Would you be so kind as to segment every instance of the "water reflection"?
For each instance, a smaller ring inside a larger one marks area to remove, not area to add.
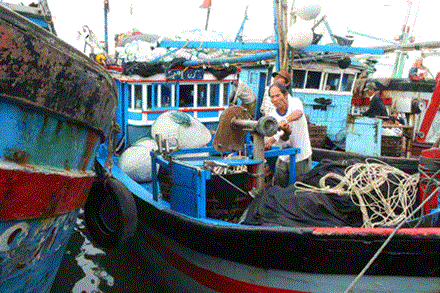
[[[120,248],[109,250],[97,248],[93,244],[89,239],[87,231],[84,225],[83,212],[81,211],[74,231],[68,245],[59,270],[50,293],[67,292],[81,293],[116,292],[156,292],[152,275],[147,266],[143,264],[141,256],[128,245]]]

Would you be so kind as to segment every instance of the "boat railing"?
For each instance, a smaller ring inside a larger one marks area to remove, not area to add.
[[[168,153],[151,152],[152,164],[152,182],[153,200],[158,201],[160,197],[169,202],[171,210],[177,212],[196,218],[203,218],[207,216],[207,188],[209,188],[207,183],[213,176],[224,177],[213,172],[213,166],[218,166],[226,168],[237,166],[246,166],[247,171],[241,172],[247,180],[253,183],[246,185],[251,189],[254,184],[256,174],[252,174],[255,170],[254,166],[262,163],[262,160],[255,160],[246,156],[227,158],[210,146],[201,148],[183,149]],[[295,182],[295,158],[300,149],[296,148],[288,148],[284,149],[275,148],[265,152],[265,158],[276,157],[282,155],[290,155],[291,165],[291,183]],[[163,190],[164,186],[160,181],[161,179],[159,168],[168,173],[169,186],[167,191]],[[251,198],[250,192],[253,190],[238,190]],[[231,177],[236,177],[240,174],[232,174]],[[164,197],[164,192],[170,194]],[[234,155],[238,155],[238,153],[230,153]],[[230,181],[226,183],[234,185]],[[251,145],[248,149],[252,149]]]

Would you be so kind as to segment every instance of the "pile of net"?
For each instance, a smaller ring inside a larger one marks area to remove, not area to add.
[[[344,226],[359,227],[379,227],[394,226],[408,218],[417,203],[417,197],[419,174],[410,175],[400,170],[379,161],[363,161],[356,159],[339,161],[323,160],[300,182],[294,184],[285,189],[277,186],[270,187],[259,193],[249,207],[248,213],[243,223],[253,225],[312,226],[340,227]]]
[[[138,33],[122,34],[118,42],[119,45],[115,49],[117,53],[117,58],[119,62],[155,62],[159,61],[166,62],[171,62],[172,60],[182,58],[186,60],[203,60],[224,57],[228,55],[230,50],[222,49],[213,49],[197,48],[193,49],[185,48],[184,44],[182,48],[166,48],[158,47],[158,42],[164,39],[170,40],[170,38],[164,38],[157,35],[150,34],[150,35]],[[185,31],[171,39],[175,41],[179,41],[222,42],[231,41],[227,36],[220,32],[196,29],[194,30]]]

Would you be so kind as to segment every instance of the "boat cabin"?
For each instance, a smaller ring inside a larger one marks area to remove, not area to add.
[[[230,105],[228,100],[232,87],[232,82],[236,77],[236,69],[231,69],[226,73],[213,69],[195,68],[169,69],[162,73],[158,73],[148,77],[142,77],[138,75],[127,76],[121,74],[114,76],[121,101],[119,109],[121,120],[117,123],[125,128],[127,143],[130,145],[141,137],[149,135],[150,128],[158,117],[163,113],[170,110],[178,110],[186,113],[198,119],[209,129],[216,130],[221,113]]]
[[[300,65],[293,70],[292,79],[292,96],[300,98],[303,102],[305,115],[308,115],[309,121],[314,124],[323,125],[327,125],[327,136],[334,141],[340,141],[345,133],[346,125],[346,118],[350,111],[353,86],[358,74],[361,73],[359,69],[353,68],[341,69],[335,64],[319,64],[313,65]]]
[[[345,133],[346,123],[346,117],[350,113],[353,88],[358,75],[363,67],[359,65],[350,67],[345,69],[340,68],[336,62],[321,62],[295,63],[292,72],[291,92],[292,96],[297,97],[303,102],[305,115],[307,115],[310,123],[327,126],[327,134],[330,139],[338,141],[342,139]],[[268,103],[262,100],[269,98],[264,96],[265,92],[262,88],[267,90],[271,82],[266,82],[267,77],[272,75],[273,69],[266,66],[266,68],[256,67],[243,67],[240,74],[240,79],[248,84],[254,91],[258,98],[257,109],[260,109],[261,105],[267,105]]]

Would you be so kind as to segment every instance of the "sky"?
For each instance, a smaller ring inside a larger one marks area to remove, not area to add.
[[[352,45],[358,47],[369,47],[383,45],[387,43],[362,36],[360,34],[370,35],[380,39],[392,40],[401,34],[402,27],[405,22],[410,26],[411,35],[415,37],[416,41],[440,41],[440,36],[436,31],[436,26],[435,20],[438,15],[439,0],[372,0],[366,1],[344,0],[295,0],[295,7],[300,7],[307,4],[320,4],[321,12],[317,19],[325,15],[333,33],[343,36],[348,34],[354,36],[355,40]],[[114,47],[114,35],[132,30],[134,28],[144,33],[149,33],[169,37],[175,36],[186,30],[199,29],[205,29],[207,10],[200,7],[204,0],[109,0],[108,26],[109,44],[110,53]],[[247,19],[244,25],[243,35],[245,39],[263,39],[273,34],[273,0],[212,0],[208,29],[223,33],[233,41],[243,21],[246,7],[248,7]],[[68,2],[59,0],[47,0],[54,19],[55,27],[60,38],[82,51],[84,46],[84,39],[78,39],[78,31],[82,30],[82,25],[87,25],[97,36],[99,40],[104,41],[104,0],[77,0]],[[428,57],[424,62],[428,67],[435,66],[431,71],[435,72],[440,71],[440,57]],[[325,27],[322,23],[318,28],[316,32],[324,32],[324,42],[331,43]],[[409,67],[417,56],[413,53],[406,62]],[[383,58],[384,63],[393,61],[393,56]],[[313,20],[309,20],[306,24],[313,26]],[[289,11],[293,0],[288,0],[289,6]],[[26,1],[21,0],[25,5]]]

